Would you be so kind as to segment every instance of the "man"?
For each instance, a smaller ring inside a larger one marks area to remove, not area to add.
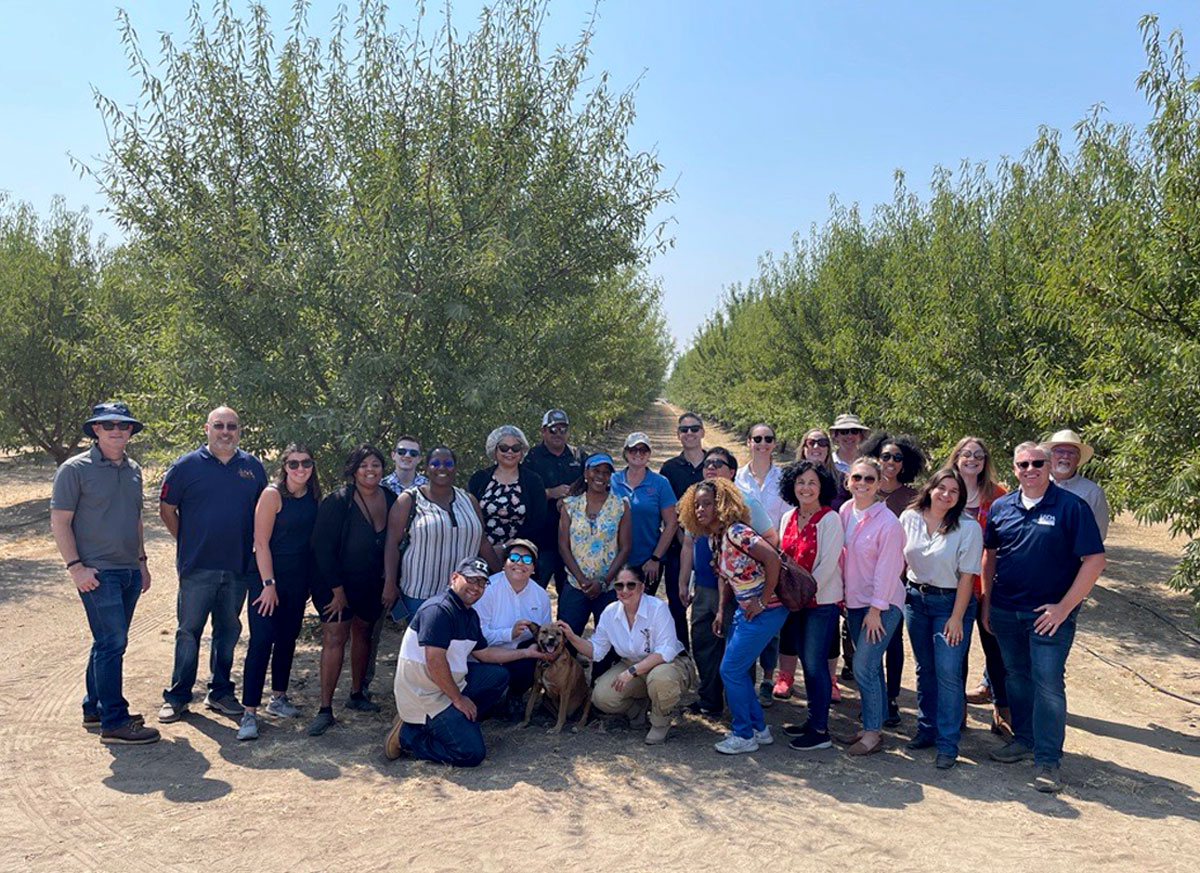
[[[478,722],[489,710],[505,698],[510,675],[501,664],[527,658],[547,660],[550,656],[532,647],[520,649],[489,646],[483,633],[478,615],[473,608],[489,584],[489,567],[481,558],[472,557],[462,560],[450,577],[449,590],[426,601],[418,610],[404,634],[397,664],[394,688],[398,716],[385,741],[385,755],[393,761],[406,751],[415,757],[458,766],[478,766],[486,757],[486,748]]]
[[[170,688],[164,691],[158,719],[165,724],[179,720],[188,710],[197,673],[200,639],[210,615],[212,620],[210,663],[211,675],[205,706],[229,716],[240,716],[244,709],[235,697],[231,673],[234,651],[241,632],[240,615],[252,573],[257,573],[253,555],[253,519],[258,496],[268,482],[260,461],[238,448],[240,424],[237,412],[225,405],[210,411],[205,426],[207,444],[178,458],[165,473],[160,496],[159,514],[166,528],[177,539],[177,570],[179,578],[174,663]]]
[[[1059,771],[1066,725],[1065,665],[1074,637],[1078,610],[1105,566],[1104,548],[1093,515],[1081,499],[1050,482],[1049,453],[1035,442],[1024,442],[1015,449],[1013,470],[1020,488],[995,500],[989,512],[984,535],[982,616],[984,627],[996,636],[1007,673],[1006,688],[1012,719],[1013,740],[990,754],[994,760],[1009,763],[1033,758],[1036,767],[1034,787],[1044,793],[1055,793],[1064,786]]]
[[[858,447],[869,430],[855,414],[844,413],[837,416],[830,430],[830,436],[837,448],[833,458],[834,464],[839,473],[845,474],[849,473],[850,466],[858,454]]]
[[[539,549],[536,580],[543,588],[547,588],[552,577],[556,579],[559,591],[566,582],[566,570],[558,549],[559,501],[570,493],[570,489],[582,477],[583,459],[579,451],[567,444],[569,422],[566,412],[560,409],[550,409],[543,414],[541,426],[542,442],[529,450],[522,464],[540,476],[545,486],[545,496],[548,504],[544,522],[534,541]]]
[[[701,417],[693,412],[685,412],[677,419],[677,433],[682,449],[680,454],[667,460],[660,469],[661,475],[668,479],[677,501],[688,488],[702,479],[705,454],[702,443],[705,432]],[[681,528],[667,550],[664,561],[664,575],[668,604],[674,622],[676,635],[686,651],[690,648],[688,631],[687,608],[679,596],[680,586],[681,545],[683,532]],[[657,591],[657,584],[646,588],[652,595]]]
[[[398,496],[405,490],[425,484],[428,480],[425,476],[417,472],[421,451],[420,443],[415,437],[404,435],[396,440],[391,455],[394,465],[394,471],[386,476],[380,481],[380,485],[390,490]]]
[[[123,403],[112,402],[96,405],[82,427],[83,433],[95,441],[89,450],[65,460],[55,473],[50,507],[51,530],[67,571],[81,597],[93,639],[85,676],[86,693],[82,703],[84,728],[100,730],[100,742],[107,744],[149,744],[161,738],[158,730],[145,726],[141,716],[131,714],[122,690],[123,662],[131,619],[140,594],[150,588],[151,580],[144,548],[142,473],[139,465],[124,452],[129,439],[144,428]]]
[[[1055,484],[1083,499],[1092,510],[1102,541],[1106,539],[1109,522],[1109,509],[1103,489],[1093,481],[1077,473],[1079,467],[1087,463],[1094,456],[1093,448],[1082,441],[1081,437],[1073,430],[1065,429],[1057,432],[1042,446],[1049,452],[1051,473]]]

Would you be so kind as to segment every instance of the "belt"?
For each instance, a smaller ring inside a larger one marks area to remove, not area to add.
[[[938,594],[949,595],[957,593],[957,588],[947,588],[930,584],[923,584],[908,582],[907,587],[922,594]]]

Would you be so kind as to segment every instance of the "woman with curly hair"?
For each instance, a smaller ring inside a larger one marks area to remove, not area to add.
[[[721,603],[713,622],[713,632],[727,639],[720,672],[732,717],[732,731],[715,746],[721,754],[739,754],[751,752],[774,741],[765,721],[749,670],[762,651],[778,633],[788,614],[776,595],[780,564],[778,553],[749,526],[749,512],[737,486],[725,479],[711,478],[691,486],[679,502],[681,524],[694,536],[707,536],[713,545],[713,567],[719,581]],[[723,622],[724,606],[732,593],[738,603],[728,634]]]

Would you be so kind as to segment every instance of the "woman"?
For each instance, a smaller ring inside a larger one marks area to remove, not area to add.
[[[390,510],[397,497],[381,485],[386,461],[380,450],[365,442],[351,451],[344,468],[345,483],[320,503],[311,539],[317,570],[312,596],[322,622],[322,649],[320,661],[321,708],[308,729],[309,736],[319,736],[335,723],[331,704],[343,663],[346,640],[351,640],[351,693],[346,707],[364,711],[377,711],[381,708],[362,693],[370,645],[371,628],[385,607],[384,596],[384,546]]]
[[[483,536],[484,524],[480,509],[474,497],[456,486],[456,456],[451,448],[438,444],[429,451],[426,458],[426,483],[401,495],[389,513],[385,553],[385,599],[390,604],[401,598],[409,617],[413,616],[426,599],[447,590],[451,573],[464,558],[479,556],[494,570],[500,568],[500,562],[490,541]],[[400,545],[406,542],[406,546],[401,556]]]
[[[918,492],[910,485],[925,468],[925,458],[915,438],[905,435],[890,435],[885,432],[875,432],[860,447],[860,454],[880,459],[881,476],[877,498],[883,501],[897,518],[909,505]],[[902,723],[898,701],[904,664],[904,624],[902,620],[890,642],[885,657],[885,668],[888,705],[888,711],[883,723],[887,727],[896,727]]]
[[[496,548],[514,538],[532,539],[543,525],[546,513],[545,486],[540,476],[527,467],[522,467],[521,462],[529,447],[526,437],[520,429],[511,425],[503,425],[490,432],[485,443],[486,455],[494,461],[493,466],[474,472],[468,483],[467,490],[476,500],[480,507],[487,539]]]
[[[900,519],[905,535],[907,597],[906,612],[916,665],[918,714],[917,734],[906,746],[912,750],[937,746],[936,768],[949,770],[956,764],[963,712],[962,679],[963,651],[970,646],[971,625],[975,618],[972,577],[980,572],[982,553],[982,530],[972,518],[962,516],[967,498],[965,483],[953,468],[944,468],[936,472],[919,491],[910,509],[904,510]]]
[[[657,589],[663,560],[678,528],[675,496],[668,479],[648,468],[651,451],[649,439],[644,432],[635,432],[628,435],[625,442],[623,452],[627,467],[612,476],[611,485],[613,493],[628,500],[631,510],[632,537],[628,562],[637,564],[643,568],[649,591],[653,594]]]
[[[796,656],[800,655],[805,685],[808,713],[805,723],[784,727],[784,733],[791,738],[790,747],[801,752],[829,748],[828,721],[831,693],[828,669],[828,653],[831,643],[835,641],[841,602],[844,596],[842,576],[839,561],[844,543],[844,534],[840,518],[831,506],[836,490],[833,478],[824,466],[810,461],[798,461],[783,469],[780,483],[781,495],[793,508],[782,519],[782,550],[813,575],[817,582],[815,599],[806,609],[788,615],[780,636],[780,674],[789,666],[794,672]]]
[[[755,692],[750,669],[764,648],[776,637],[788,614],[775,594],[780,566],[778,553],[748,526],[749,513],[739,490],[733,483],[721,478],[705,479],[688,490],[681,501],[680,514],[684,528],[695,537],[706,536],[712,545],[714,571],[719,579],[720,603],[713,622],[713,633],[727,639],[720,672],[732,718],[732,730],[715,748],[721,754],[739,754],[757,751],[760,746],[772,744],[773,739],[764,719],[762,706]],[[737,603],[728,633],[723,621],[724,607],[732,593]]]
[[[665,742],[680,699],[695,683],[694,669],[674,631],[674,624],[667,603],[646,593],[644,569],[635,563],[621,568],[613,585],[618,600],[605,608],[590,639],[584,640],[567,622],[560,620],[558,624],[573,647],[597,664],[612,650],[620,659],[596,680],[592,694],[593,705],[603,713],[626,715],[633,726],[642,723],[648,708],[651,726],[643,742],[650,746]]]
[[[850,755],[861,756],[881,751],[883,743],[881,733],[886,697],[886,688],[882,668],[883,653],[901,620],[905,600],[901,577],[904,561],[904,535],[898,520],[877,497],[881,473],[879,460],[860,456],[851,464],[846,483],[853,499],[841,507],[840,514],[846,536],[842,557],[848,623],[854,643],[853,672],[860,691],[862,730],[853,737],[847,750]]]
[[[533,641],[540,626],[551,622],[551,607],[549,595],[539,584],[531,583],[536,567],[538,550],[535,544],[526,539],[513,539],[501,549],[506,559],[502,570],[492,575],[482,596],[473,606],[479,616],[481,628],[490,647],[515,649]],[[518,714],[521,698],[533,683],[536,660],[524,659],[501,664],[509,673],[508,696],[510,718]]]
[[[567,583],[561,590],[558,605],[558,619],[567,623],[577,635],[582,633],[589,616],[597,623],[605,608],[617,599],[611,587],[632,546],[632,512],[628,500],[618,496],[609,488],[615,466],[609,454],[597,453],[585,460],[581,491],[560,500],[559,550],[567,571]]]
[[[259,574],[251,580],[247,613],[250,636],[244,667],[243,696],[244,713],[236,736],[240,741],[258,738],[257,710],[260,704],[269,661],[272,669],[272,697],[266,708],[270,715],[294,719],[300,712],[287,698],[291,666],[309,594],[313,560],[310,541],[318,510],[320,491],[312,453],[305,445],[292,443],[283,451],[276,480],[261,493],[256,506],[254,521],[255,556]]]
[[[963,513],[977,521],[981,529],[985,529],[988,512],[993,501],[1008,491],[997,481],[989,450],[981,439],[967,435],[955,445],[947,465],[958,472],[966,487],[966,503]],[[985,671],[980,685],[965,696],[968,703],[993,703],[992,732],[1011,740],[1011,718],[1007,701],[1006,672],[997,640],[983,625],[980,608],[976,617],[979,639],[985,658]],[[977,574],[972,581],[977,602],[982,606],[982,580]],[[963,683],[969,672],[969,651],[964,647]]]
[[[773,527],[779,529],[782,516],[788,507],[779,494],[780,470],[774,463],[776,435],[772,426],[760,422],[749,429],[746,444],[751,460],[737,471],[735,482],[743,491],[751,493],[757,497],[767,511]]]

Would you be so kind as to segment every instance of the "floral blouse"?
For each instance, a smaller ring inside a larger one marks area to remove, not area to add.
[[[566,509],[570,520],[569,538],[571,551],[582,572],[589,578],[603,578],[609,570],[618,550],[618,533],[621,520],[628,505],[628,500],[610,493],[594,519],[588,517],[586,509],[586,494],[575,495],[563,499],[562,504]],[[568,570],[568,581],[574,587],[581,588],[579,581]]]

